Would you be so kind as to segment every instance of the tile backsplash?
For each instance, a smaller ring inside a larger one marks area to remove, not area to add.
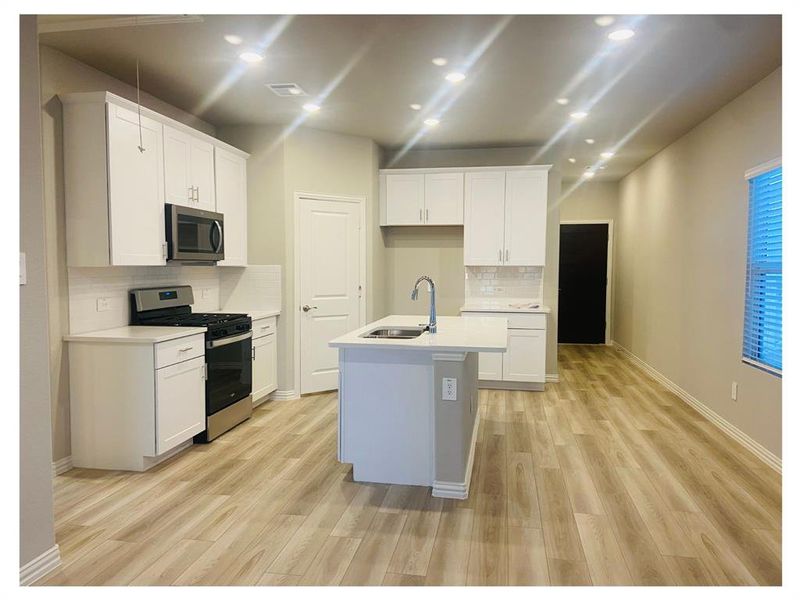
[[[180,266],[68,268],[70,333],[79,333],[129,325],[129,290],[136,288],[175,285],[191,285],[194,297],[193,311],[201,312],[234,306],[229,300],[235,298],[244,300],[236,308],[253,310],[281,308],[280,265],[244,267],[196,267]]]
[[[529,300],[541,303],[543,294],[543,267],[535,266],[514,267],[506,266],[467,266],[465,270],[465,297],[467,301],[477,299],[503,299],[508,298]]]

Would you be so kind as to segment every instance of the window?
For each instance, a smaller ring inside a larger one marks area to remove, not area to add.
[[[749,216],[743,348],[743,360],[777,374],[781,374],[782,368],[782,168],[778,160],[766,166],[755,169],[747,174],[749,185]]]

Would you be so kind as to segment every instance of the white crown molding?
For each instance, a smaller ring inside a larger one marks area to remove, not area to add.
[[[59,547],[56,544],[49,549],[20,568],[20,586],[26,586],[32,584],[46,575],[58,567],[61,563]]]
[[[675,394],[707,419],[720,430],[748,450],[768,466],[780,474],[782,473],[782,459],[773,453],[711,409],[629,350],[615,341],[612,345],[627,356],[638,366],[653,378]]]
[[[198,15],[139,15],[135,16],[123,16],[103,18],[70,19],[47,21],[38,24],[38,33],[46,33],[80,31],[125,27],[188,23],[200,23],[204,21],[203,17]]]

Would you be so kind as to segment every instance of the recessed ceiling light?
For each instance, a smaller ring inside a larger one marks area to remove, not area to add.
[[[422,108],[420,104],[416,103],[413,103],[408,106],[413,110],[417,111],[420,110]]]
[[[224,36],[225,41],[233,45],[239,45],[244,41],[241,37],[237,35],[230,34]]]
[[[433,127],[437,126],[440,122],[438,119],[434,118],[429,118],[424,120],[424,124],[429,127]]]
[[[615,41],[623,41],[632,38],[635,34],[634,30],[628,29],[620,29],[612,32],[608,35],[608,39]]]
[[[569,160],[568,161],[573,164],[576,163],[576,159],[572,157],[571,157],[567,159]]]
[[[593,171],[586,171],[583,173],[583,177],[586,178],[592,178],[595,176],[595,172]]]
[[[581,111],[577,111],[577,112],[570,113],[570,117],[575,120],[581,120],[587,117],[589,113]]]
[[[313,113],[319,111],[321,107],[319,105],[312,103],[305,103],[302,108],[308,112]]]
[[[607,16],[599,16],[594,19],[595,24],[601,27],[607,27],[615,22],[615,18],[612,16],[605,15]]]
[[[260,54],[255,52],[247,51],[249,52],[244,52],[239,55],[239,58],[247,63],[254,64],[262,61],[264,57]]]
[[[585,142],[590,145],[595,143],[595,140],[592,138],[588,138],[584,140],[586,141]]]
[[[437,57],[433,59],[432,58],[432,63],[437,66],[445,66],[448,62],[447,58],[441,57]]]
[[[605,151],[600,154],[601,157],[605,159],[609,159],[613,157],[616,154],[612,151]]]
[[[566,105],[569,103],[569,99],[567,98],[559,98],[555,101],[560,105]]]
[[[452,83],[458,83],[462,81],[466,78],[465,74],[458,72],[452,72],[444,76],[446,80]]]

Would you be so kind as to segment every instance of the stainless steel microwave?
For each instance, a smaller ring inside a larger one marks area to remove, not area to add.
[[[224,225],[223,214],[171,204],[165,204],[167,255],[167,261],[183,263],[213,263],[224,259]]]

